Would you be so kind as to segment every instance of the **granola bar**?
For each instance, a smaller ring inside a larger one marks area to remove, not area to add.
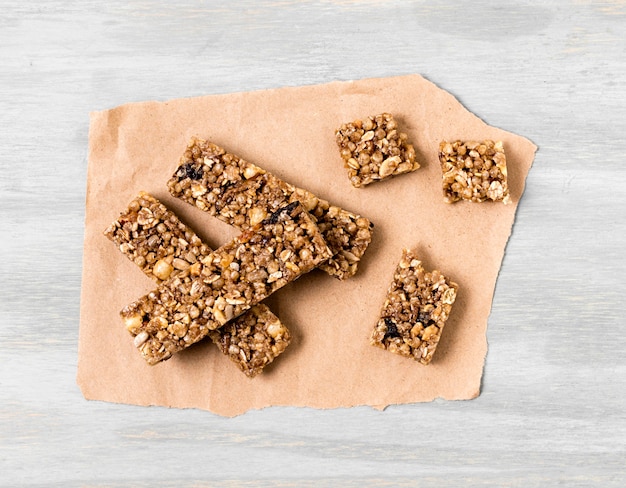
[[[260,304],[252,307],[249,311],[218,329],[207,332],[210,338],[248,377],[253,377],[262,372],[264,368],[286,349],[291,339],[290,332],[266,306]]]
[[[171,211],[155,198],[146,192],[140,192],[138,196],[131,202],[125,212],[105,230],[105,235],[114,242],[125,256],[139,266],[144,273],[159,284],[171,277],[176,276],[184,280],[190,280],[194,269],[212,250],[187,226]],[[258,304],[250,310],[209,335],[212,341],[237,364],[240,369],[250,377],[256,376],[286,348],[291,340],[289,331],[265,304]],[[232,353],[237,346],[237,354]]]
[[[439,156],[443,177],[443,187],[444,199],[448,204],[462,199],[475,202],[492,201],[501,201],[506,204],[510,203],[505,152],[501,141],[495,142],[491,140],[477,141],[462,141],[458,140],[454,142],[441,141],[439,148]]]
[[[284,204],[299,201],[314,218],[334,256],[319,267],[333,277],[344,279],[355,274],[360,260],[371,240],[373,225],[368,219],[332,205],[327,201],[319,198],[308,191],[289,184],[272,175],[261,168],[227,152],[222,148],[210,142],[193,137],[181,159],[178,167],[167,185],[171,194],[242,230],[247,229]]]
[[[212,251],[191,229],[178,219],[176,215],[155,198],[146,192],[140,192],[136,198],[131,201],[127,208],[104,232],[105,236],[115,243],[123,254],[137,265],[148,277],[160,283],[171,276],[188,277],[192,269],[199,266],[198,262]]]
[[[120,313],[129,331],[134,337],[134,343],[147,361],[151,364],[167,359],[173,354],[204,338],[211,331],[220,328],[252,307],[283,286],[311,270],[330,257],[331,253],[314,222],[297,201],[279,209],[258,224],[202,259],[197,266],[190,267],[190,280],[176,276],[170,277],[155,290],[124,308]]]
[[[411,358],[423,364],[429,364],[434,354],[444,326],[447,320],[456,297],[458,285],[448,280],[439,271],[425,272],[421,262],[412,251],[405,249],[397,267],[383,306],[380,318],[371,335],[371,345]]]
[[[356,188],[397,175],[414,171],[421,166],[416,160],[415,148],[407,142],[408,138],[406,133],[398,132],[398,125],[392,114],[383,113],[375,116],[370,116],[363,121],[359,120],[343,124],[335,133],[337,144],[351,183]]]

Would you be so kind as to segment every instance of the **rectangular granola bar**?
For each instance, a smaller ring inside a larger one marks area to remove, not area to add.
[[[177,216],[158,200],[146,192],[141,192],[130,203],[125,211],[105,230],[104,235],[117,245],[122,254],[132,261],[149,277],[159,283],[174,275],[184,278],[188,277],[194,268],[200,266],[199,261],[212,251],[189,227],[179,220]]]
[[[421,263],[412,251],[405,249],[397,267],[383,306],[380,318],[371,335],[371,344],[381,348],[416,360],[423,364],[430,363],[456,297],[458,285],[450,281],[438,271],[426,272]]]
[[[479,141],[462,141],[458,140],[453,142],[441,141],[439,148],[439,157],[442,170],[444,200],[449,204],[462,199],[476,202],[491,201],[501,201],[507,205],[510,201],[507,174],[506,158],[502,142],[489,140]]]
[[[105,234],[115,244],[125,256],[139,266],[144,273],[159,284],[171,277],[176,276],[184,280],[189,280],[201,261],[212,251],[189,227],[179,220],[177,216],[157,199],[145,192],[140,192],[138,196],[132,200],[127,209],[106,229]],[[250,310],[209,335],[212,341],[247,375],[252,377],[258,374],[280,354],[284,351],[290,341],[290,332],[271,311],[265,304],[258,304]],[[237,351],[233,353],[235,346]]]
[[[331,254],[318,228],[311,217],[297,201],[279,209],[258,224],[202,259],[197,266],[190,268],[190,280],[176,276],[170,277],[155,290],[124,308],[120,314],[144,358],[151,364],[167,359],[173,354],[204,338],[210,331],[223,327],[226,323],[242,314],[280,288],[330,258]]]
[[[371,240],[373,225],[368,219],[337,207],[305,190],[289,184],[270,174],[261,168],[227,152],[223,148],[204,140],[192,138],[174,174],[168,183],[169,190],[172,195],[195,206],[240,229],[245,230],[280,206],[295,201],[300,201],[308,212],[313,215],[333,255],[331,259],[320,266],[325,272],[340,279],[345,279],[355,274],[360,260]]]

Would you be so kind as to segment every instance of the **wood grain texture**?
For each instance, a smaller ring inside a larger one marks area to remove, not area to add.
[[[622,486],[626,477],[626,346],[623,308],[626,235],[623,148],[626,106],[626,3],[619,1],[490,2],[350,1],[132,2],[0,1],[0,214],[5,226],[0,265],[3,281],[0,303],[0,486],[538,486]],[[488,332],[489,347],[481,396],[475,400],[396,406],[381,412],[366,408],[331,410],[270,408],[227,420],[202,411],[136,407],[84,401],[75,383],[80,283],[82,252],[88,122],[88,113],[132,101],[181,97],[418,72],[459,98],[464,105],[488,123],[526,136],[539,146],[498,280]]]

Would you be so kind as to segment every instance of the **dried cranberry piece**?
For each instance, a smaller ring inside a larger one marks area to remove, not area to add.
[[[196,167],[193,163],[189,162],[181,167],[178,173],[178,177],[179,181],[186,178],[189,178],[193,180],[200,180],[203,176],[203,170],[202,166]]]
[[[399,330],[398,332],[397,325],[390,318],[386,318],[384,319],[387,329],[383,339],[398,337],[400,336]]]

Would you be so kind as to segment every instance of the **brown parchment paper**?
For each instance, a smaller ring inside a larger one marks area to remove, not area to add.
[[[495,284],[516,211],[536,149],[528,139],[487,125],[464,108],[453,96],[418,75],[411,75],[156,102],[134,103],[91,114],[77,382],[86,398],[133,404],[202,408],[228,417],[273,404],[325,408],[367,405],[379,408],[394,404],[444,399],[472,399],[479,394],[486,349],[486,330]],[[149,192],[164,202],[214,248],[236,236],[236,230],[169,195],[165,186],[190,138],[194,135],[214,142],[281,177],[344,208],[366,216],[375,223],[374,237],[355,277],[341,282],[317,270],[278,291],[266,301],[292,332],[293,341],[286,351],[256,379],[247,378],[207,340],[156,366],[148,366],[140,356],[118,315],[122,307],[156,287],[102,233],[141,189]],[[416,249],[428,269],[437,268],[460,285],[458,296],[432,363],[427,366],[368,345],[370,337],[403,247]],[[342,123],[385,111],[393,113],[415,146],[422,167],[415,172],[357,189],[351,187],[334,139],[334,132]],[[507,156],[512,203],[443,203],[437,152],[440,139],[503,139]]]

